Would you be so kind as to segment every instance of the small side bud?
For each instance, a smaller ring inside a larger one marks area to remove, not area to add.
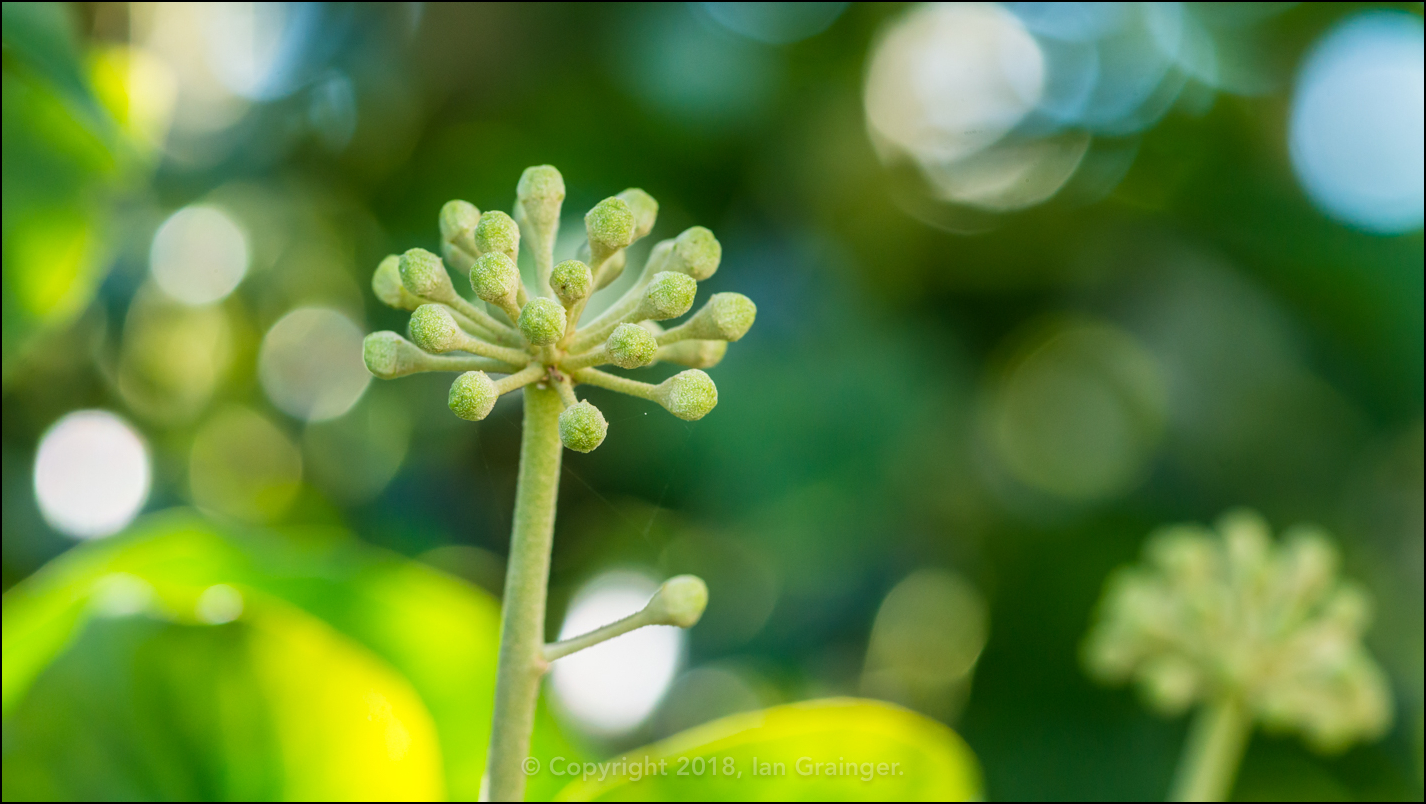
[[[635,225],[634,240],[641,239],[649,234],[655,226],[658,210],[658,202],[646,192],[638,188],[629,188],[615,196],[627,204],[633,215]]]
[[[475,261],[470,272],[470,282],[475,295],[483,301],[503,307],[513,304],[521,285],[521,276],[518,268],[508,256],[499,252],[491,252],[483,255]]]
[[[554,300],[538,296],[528,302],[519,315],[518,324],[520,331],[531,344],[540,346],[554,344],[564,335],[567,319],[564,307]]]
[[[559,418],[559,431],[562,444],[567,448],[577,452],[587,453],[601,445],[607,433],[608,425],[604,416],[597,408],[587,401],[580,401],[564,409]]]
[[[681,316],[690,309],[697,293],[697,286],[695,281],[687,275],[670,271],[657,273],[644,291],[639,310],[642,318],[657,320],[664,320]]]
[[[617,197],[609,197],[600,202],[586,214],[585,220],[587,235],[593,262],[601,263],[615,252],[628,246],[635,240],[635,229],[636,225],[633,213],[625,201]]]
[[[438,354],[458,349],[463,340],[463,333],[449,311],[444,306],[436,304],[423,304],[412,314],[409,324],[410,333],[415,344],[426,351]]]
[[[673,248],[664,267],[666,270],[679,272],[687,275],[698,281],[706,280],[716,272],[721,260],[721,245],[711,231],[701,226],[695,226],[686,230],[675,239]]]
[[[388,255],[380,263],[373,275],[372,282],[373,292],[380,301],[394,309],[413,310],[425,302],[409,292],[403,285],[400,270],[400,257],[396,255]]]
[[[439,256],[422,248],[413,248],[404,253],[399,260],[399,270],[402,283],[405,289],[413,295],[429,299],[444,299],[454,294],[454,288]]]
[[[661,347],[657,354],[658,360],[694,368],[705,369],[716,366],[725,357],[728,347],[727,341],[719,340],[686,340]]]
[[[593,286],[593,276],[587,264],[578,260],[567,260],[555,266],[551,276],[552,289],[558,298],[568,307],[589,296]]]
[[[481,421],[489,415],[499,395],[494,383],[484,371],[469,371],[458,376],[451,386],[448,399],[448,406],[458,417],[471,421]]]
[[[648,330],[638,325],[625,323],[617,326],[603,345],[612,364],[625,369],[635,369],[650,365],[654,362],[658,349],[657,340]]]
[[[474,240],[477,251],[481,254],[494,253],[502,254],[515,262],[518,258],[520,235],[519,228],[515,221],[506,213],[497,210],[488,212],[481,216],[480,220],[474,231]]]
[[[654,387],[654,397],[656,401],[680,419],[694,421],[702,418],[716,406],[718,399],[716,386],[706,373],[697,369],[690,369],[681,372]]]
[[[481,217],[481,213],[474,205],[462,200],[453,200],[446,203],[440,211],[439,224],[443,242],[464,250],[474,256],[476,252],[473,237],[474,231]]]
[[[692,627],[700,620],[708,602],[708,590],[705,582],[695,575],[680,575],[666,581],[658,590],[645,608],[652,624],[671,625],[683,628]]]

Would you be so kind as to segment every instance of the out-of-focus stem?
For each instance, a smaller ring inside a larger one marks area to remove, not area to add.
[[[1170,801],[1225,801],[1230,792],[1250,734],[1251,720],[1244,706],[1235,696],[1225,695],[1203,706],[1195,716],[1173,784]]]

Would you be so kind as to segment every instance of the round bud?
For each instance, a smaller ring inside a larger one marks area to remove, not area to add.
[[[748,331],[754,322],[757,310],[755,304],[747,297],[738,293],[715,293],[709,300],[705,308],[709,323],[716,337],[728,341],[737,341]]]
[[[413,248],[404,253],[399,260],[399,270],[402,283],[407,291],[419,297],[438,299],[455,292],[440,257],[422,248]]]
[[[580,401],[564,410],[559,417],[559,431],[562,444],[567,448],[577,452],[588,453],[598,447],[603,441],[607,433],[608,425],[604,416],[597,408],[587,401]]]
[[[639,239],[648,235],[652,230],[656,221],[658,209],[658,202],[641,188],[629,188],[615,196],[624,201],[630,209],[633,215],[635,223],[635,240]]]
[[[673,250],[665,267],[669,270],[687,274],[697,281],[702,281],[710,277],[716,272],[721,260],[721,245],[711,231],[701,226],[695,226],[686,230],[675,239]]]
[[[689,628],[697,623],[705,610],[708,599],[708,590],[704,581],[695,575],[681,575],[670,579],[661,586],[645,608],[654,623]]]
[[[458,417],[471,421],[481,421],[489,415],[498,397],[498,393],[493,381],[482,371],[469,371],[458,376],[451,386],[448,399],[448,406]]]
[[[521,280],[519,269],[509,257],[499,252],[489,252],[477,259],[470,270],[470,283],[477,297],[484,301],[497,304],[512,298],[517,294]]]
[[[418,356],[416,347],[394,332],[389,331],[373,332],[365,337],[363,343],[363,360],[371,374],[382,379],[393,379],[408,374]]]
[[[462,339],[462,332],[450,313],[444,306],[436,304],[423,304],[412,314],[409,324],[410,335],[415,344],[428,352],[441,353],[458,349]]]
[[[396,255],[389,255],[381,261],[372,278],[372,288],[376,297],[385,304],[396,309],[413,310],[423,302],[404,288],[400,272],[400,258]]]
[[[658,348],[657,339],[648,330],[638,325],[625,323],[617,326],[605,342],[605,348],[613,364],[621,368],[630,369],[640,368],[651,364],[655,361]]]
[[[703,371],[696,369],[690,369],[681,372],[656,386],[656,400],[677,417],[689,421],[701,419],[716,406],[718,400],[717,389],[710,377]]]
[[[618,197],[609,197],[600,202],[586,214],[585,220],[588,239],[592,247],[600,247],[610,252],[626,247],[635,240],[635,218],[628,204]]]
[[[550,280],[554,293],[565,305],[571,305],[585,298],[590,294],[593,284],[592,272],[586,264],[578,260],[567,260],[555,266],[552,272]]]
[[[697,283],[687,275],[668,271],[657,273],[645,290],[640,311],[646,313],[648,318],[655,320],[664,320],[681,316],[690,309],[697,293]]]
[[[474,233],[475,246],[483,254],[494,252],[503,254],[513,261],[518,258],[520,236],[518,224],[506,213],[497,210],[488,212],[482,215]]]
[[[526,212],[532,212],[532,202],[536,204],[561,203],[565,197],[565,185],[561,174],[557,169],[549,165],[528,167],[522,174],[517,185],[517,197],[526,208]]]
[[[518,324],[520,331],[531,344],[539,346],[552,344],[558,341],[564,334],[567,319],[563,306],[550,298],[538,297],[528,301],[520,314]]]
[[[658,354],[658,359],[692,368],[706,369],[717,365],[725,357],[728,347],[727,342],[722,340],[684,340],[662,347]]]
[[[462,200],[451,200],[442,207],[439,217],[440,230],[443,241],[464,246],[479,222],[482,213],[472,204]]]

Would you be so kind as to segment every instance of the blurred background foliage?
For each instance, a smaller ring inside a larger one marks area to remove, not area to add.
[[[1386,739],[1328,757],[1275,734],[1254,736],[1234,796],[1246,799],[1419,799],[1422,794],[1423,599],[1422,5],[1303,4],[625,5],[5,3],[3,44],[3,509],[5,797],[257,798],[279,796],[474,797],[483,758],[496,617],[519,443],[517,403],[472,426],[445,410],[445,377],[371,384],[359,358],[361,333],[404,325],[371,296],[369,275],[384,254],[438,243],[435,212],[451,197],[508,210],[521,169],[548,162],[566,176],[568,243],[588,206],[631,185],[661,201],[657,238],[702,223],[721,237],[725,261],[707,291],[740,290],[759,303],[759,323],[713,373],[722,391],[716,413],[693,425],[596,391],[613,436],[597,453],[565,456],[548,632],[632,612],[664,576],[697,572],[712,590],[706,618],[688,634],[651,628],[556,665],[536,745],[543,756],[602,758],[732,713],[824,696],[858,695],[898,702],[953,726],[979,758],[987,798],[1158,798],[1165,792],[1186,724],[1152,717],[1126,692],[1092,686],[1075,657],[1104,577],[1164,521],[1207,521],[1235,504],[1255,506],[1277,527],[1316,521],[1340,539],[1347,570],[1377,601],[1369,645],[1388,670],[1399,710]],[[531,796],[554,796],[563,781],[540,775]]]

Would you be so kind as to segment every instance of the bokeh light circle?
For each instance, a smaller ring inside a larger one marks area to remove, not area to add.
[[[347,412],[361,398],[372,377],[362,361],[363,331],[342,313],[326,308],[311,307],[293,310],[276,322],[264,337],[259,357],[259,377],[265,391],[274,404],[290,415],[308,421],[319,421],[334,418]]]
[[[53,425],[41,439],[34,466],[34,488],[40,511],[47,522],[58,531],[77,538],[97,538],[119,531],[135,517],[147,499],[151,481],[150,456],[142,438],[123,418],[104,410],[84,410],[68,414]]]
[[[876,137],[922,162],[943,162],[962,158],[992,145],[1017,125],[1038,104],[1045,82],[1045,61],[1037,43],[1015,16],[994,4],[957,3],[922,6],[911,12],[889,30],[874,50],[865,84],[864,101],[868,124]]]
[[[845,2],[703,2],[695,4],[709,17],[727,29],[748,38],[769,44],[787,44],[805,39],[825,31],[845,10],[849,4]]]
[[[1423,186],[1426,182],[1426,133],[1423,75],[1423,31],[1421,19],[1404,13],[1370,12],[1350,18],[1330,31],[1311,53],[1299,77],[1291,113],[1289,142],[1292,164],[1301,183],[1316,205],[1333,217],[1371,232],[1394,233],[1421,228],[1423,220]]]
[[[192,305],[209,304],[225,298],[240,284],[249,267],[250,253],[246,235],[230,216],[218,208],[204,205],[194,205],[178,210],[159,227],[154,236],[150,252],[150,270],[155,281],[164,292],[178,301]]]
[[[1167,395],[1162,371],[1153,356],[1128,333],[1106,323],[1088,320],[1064,320],[1035,325],[992,392],[987,413],[989,442],[1001,464],[1020,482],[1064,501],[1083,502],[1106,499],[1128,491],[1142,479],[1163,435],[1167,414]]]
[[[189,459],[189,484],[194,503],[207,511],[250,522],[271,522],[287,511],[301,487],[302,463],[300,451],[277,426],[257,413],[242,407],[232,406],[218,412],[203,424],[194,438]]]
[[[681,655],[683,632],[672,626],[645,627],[558,660],[551,669],[551,687],[560,710],[579,727],[594,734],[613,736],[628,732],[641,724],[653,712],[675,677]],[[659,586],[644,574],[627,571],[612,571],[595,578],[575,595],[560,632],[560,639],[572,638],[641,610]]]

